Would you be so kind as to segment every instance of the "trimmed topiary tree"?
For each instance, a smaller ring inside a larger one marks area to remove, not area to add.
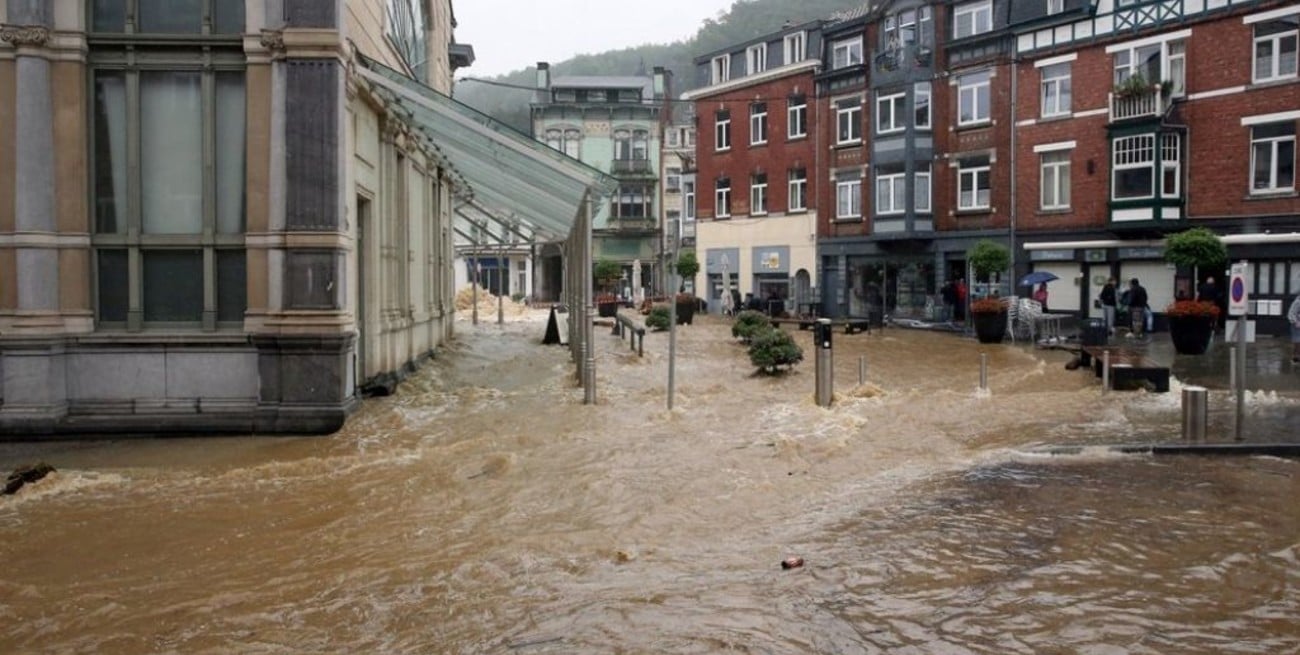
[[[762,331],[773,328],[770,318],[761,312],[753,310],[744,310],[738,314],[732,328],[732,334],[746,344],[751,343],[754,336]]]
[[[1228,259],[1226,246],[1217,234],[1204,227],[1196,227],[1166,236],[1164,255],[1165,260],[1180,266],[1192,268],[1221,267]]]
[[[778,328],[769,328],[754,335],[749,348],[749,356],[752,364],[765,373],[775,373],[781,367],[791,368],[803,360],[803,352],[790,334]]]
[[[988,239],[980,239],[967,253],[967,259],[975,274],[977,280],[986,281],[992,281],[991,275],[1002,273],[1007,270],[1010,264],[1010,253],[1006,246]]]

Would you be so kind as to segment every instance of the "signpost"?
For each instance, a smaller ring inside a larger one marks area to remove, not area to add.
[[[1236,342],[1235,380],[1236,408],[1234,435],[1236,440],[1243,441],[1243,432],[1246,361],[1246,334],[1248,303],[1248,265],[1245,261],[1232,264],[1230,271],[1229,294],[1229,315],[1237,317]]]

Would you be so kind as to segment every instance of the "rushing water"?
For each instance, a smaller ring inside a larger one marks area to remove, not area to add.
[[[681,331],[676,410],[664,410],[667,337],[649,334],[644,359],[599,330],[599,406],[583,407],[565,349],[539,347],[540,322],[458,327],[463,336],[393,397],[369,401],[340,434],[321,438],[258,438],[5,445],[0,450],[5,467],[43,458],[61,471],[0,501],[0,652],[9,653],[1133,653],[1300,653],[1300,463],[1293,459],[1118,456],[1092,445],[1177,438],[1177,394],[1101,393],[1088,373],[1065,370],[1066,353],[1000,346],[989,350],[989,393],[979,392],[979,345],[953,335],[903,331],[836,337],[837,404],[829,410],[814,406],[812,344],[800,333],[809,360],[784,377],[755,376],[723,322],[707,319]],[[1252,395],[1252,422],[1295,429],[1300,393]],[[1084,445],[1082,455],[1051,457],[1034,449],[1048,443]],[[859,354],[868,357],[870,385],[855,389]],[[779,562],[792,554],[806,558],[805,567],[783,572]],[[1211,430],[1230,423],[1216,405]]]

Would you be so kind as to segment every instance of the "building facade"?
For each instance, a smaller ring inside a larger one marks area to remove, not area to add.
[[[257,0],[168,4],[130,0],[8,0],[0,4],[0,433],[19,437],[52,434],[329,432],[340,426],[367,384],[387,387],[450,337],[452,328],[451,224],[452,176],[436,148],[355,70],[366,57],[447,93],[453,68],[472,61],[472,49],[454,43],[448,0]]]
[[[694,104],[698,133],[693,191],[696,221],[695,244],[704,278],[696,293],[705,298],[712,312],[724,308],[724,288],[766,300],[781,299],[791,311],[812,301],[817,278],[815,237],[819,215],[815,174],[818,169],[817,129],[814,76],[820,67],[821,23],[815,22],[788,28],[696,58],[697,88],[682,97]]]

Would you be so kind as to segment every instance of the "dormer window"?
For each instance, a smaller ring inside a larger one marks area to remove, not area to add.
[[[832,70],[834,70],[863,64],[863,48],[861,37],[835,42],[832,48]]]
[[[748,74],[752,75],[763,72],[767,69],[767,45],[764,43],[751,46],[747,49],[746,54],[748,69]]]
[[[711,84],[719,84],[730,80],[730,59],[729,55],[722,55],[713,58],[711,64]]]
[[[784,47],[783,46],[784,53],[783,63],[788,65],[802,61],[806,58],[806,39],[805,32],[801,31],[796,33],[790,34],[785,36],[783,41]]]

